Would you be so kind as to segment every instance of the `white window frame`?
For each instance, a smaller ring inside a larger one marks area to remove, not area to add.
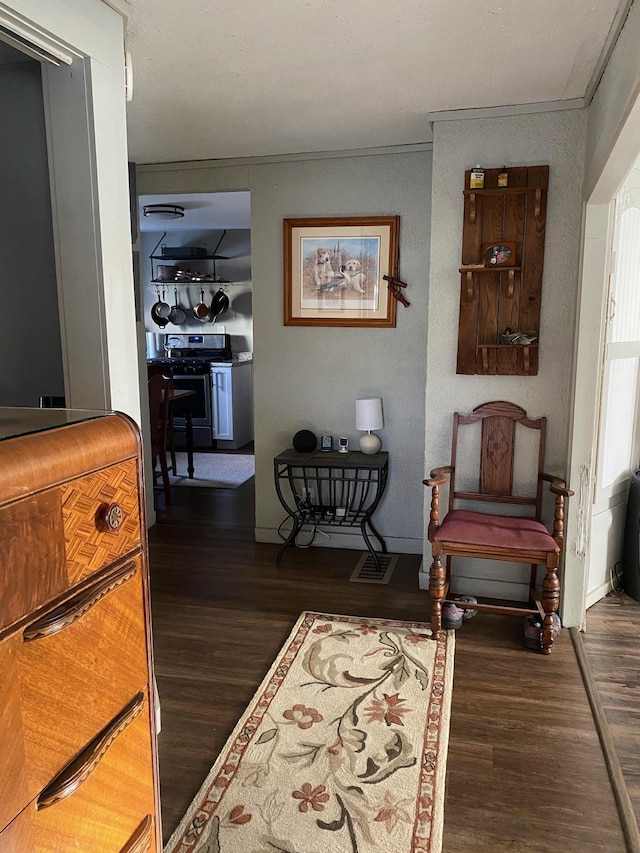
[[[609,340],[613,321],[617,310],[622,310],[616,299],[616,271],[620,250],[618,243],[620,236],[620,222],[625,212],[632,208],[640,210],[640,187],[636,190],[623,189],[612,202],[615,223],[612,232],[612,243],[609,254],[609,267],[607,305],[604,321],[604,344],[602,359],[600,398],[598,414],[598,432],[596,466],[593,501],[597,508],[620,499],[626,494],[631,474],[637,468],[640,455],[640,375],[637,383],[633,419],[632,443],[626,473],[618,476],[614,482],[606,485],[601,484],[604,467],[604,456],[607,440],[605,414],[605,407],[608,396],[611,371],[611,365],[616,361],[628,358],[640,358],[640,339],[635,341],[613,342]]]

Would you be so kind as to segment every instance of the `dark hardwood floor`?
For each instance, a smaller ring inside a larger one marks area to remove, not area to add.
[[[158,512],[158,523],[150,532],[153,619],[157,677],[162,709],[160,744],[161,791],[165,840],[175,828],[302,609],[428,621],[428,595],[417,587],[418,556],[402,555],[388,586],[347,582],[360,553],[333,549],[288,549],[280,568],[275,565],[277,546],[253,542],[253,480],[236,490],[173,489],[174,507]],[[522,619],[485,613],[467,622],[456,634],[456,654],[449,751],[443,853],[523,851],[534,853],[549,851],[618,853],[626,849],[605,765],[568,631],[562,631],[549,658],[522,647]]]
[[[587,611],[587,629],[584,635],[584,644],[615,746],[636,818],[640,822],[640,604],[628,596],[612,593]]]

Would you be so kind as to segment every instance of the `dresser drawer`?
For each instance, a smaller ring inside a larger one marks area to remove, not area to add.
[[[140,557],[118,567],[60,606],[41,617],[23,630],[17,663],[21,697],[22,726],[30,794],[34,797],[135,694],[146,686],[148,678]]]
[[[67,574],[65,566],[65,551],[61,507],[60,489],[50,489],[39,494],[30,496],[0,508],[0,632],[65,590],[67,586]]]
[[[86,576],[106,566],[138,548],[141,544],[137,460],[131,459],[78,479],[62,487],[62,505],[67,573],[70,584],[74,584]]]
[[[38,853],[69,853],[79,851],[107,853],[120,853],[146,817],[155,815],[148,697],[142,693],[130,706],[133,710],[116,717],[100,737],[83,752],[73,764],[39,796],[33,823],[33,833]],[[68,783],[71,776],[81,784]],[[138,716],[130,718],[137,710]]]
[[[134,697],[81,753],[51,783],[0,835],[0,853],[144,853],[159,850],[156,836],[152,762],[148,698],[145,692]]]
[[[30,807],[17,816],[3,831],[0,831],[0,853],[36,853],[36,849],[33,836],[32,825],[32,819],[33,811]]]
[[[28,788],[22,729],[19,686],[17,676],[17,661],[22,638],[15,635],[0,644],[0,830],[10,823],[16,814],[24,808],[31,799]]]

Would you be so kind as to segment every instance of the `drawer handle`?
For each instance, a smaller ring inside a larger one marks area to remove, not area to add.
[[[73,794],[87,779],[97,767],[113,742],[129,725],[140,713],[144,706],[145,698],[141,691],[122,710],[55,778],[51,782],[41,793],[37,800],[36,808],[40,810],[49,807]]]
[[[96,515],[96,523],[98,528],[108,532],[116,532],[122,525],[125,518],[124,511],[121,504],[117,503],[101,504]]]
[[[145,853],[149,850],[152,840],[152,836],[153,820],[151,815],[147,815],[136,829],[133,834],[121,850],[121,853]]]
[[[73,624],[90,610],[109,593],[129,580],[136,574],[137,568],[135,563],[130,562],[103,578],[97,583],[70,599],[62,605],[48,613],[26,628],[23,633],[23,642],[29,642],[53,635]]]

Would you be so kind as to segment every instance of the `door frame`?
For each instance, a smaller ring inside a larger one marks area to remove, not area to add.
[[[613,201],[620,185],[640,154],[640,99],[639,95],[618,135],[593,190],[584,203],[582,257],[574,355],[574,373],[569,433],[568,478],[576,496],[569,501],[567,524],[570,535],[565,552],[564,577],[562,597],[563,623],[569,626],[585,627],[594,487],[596,468],[597,436],[604,337],[604,321],[608,290],[608,262],[613,226]]]
[[[118,409],[141,421],[140,390],[130,234],[125,99],[124,21],[122,15],[100,0],[47,0],[46,4],[25,0],[0,0],[0,18],[4,26],[35,44],[50,41],[74,59],[71,65],[42,65],[60,317],[66,404],[75,408]]]

